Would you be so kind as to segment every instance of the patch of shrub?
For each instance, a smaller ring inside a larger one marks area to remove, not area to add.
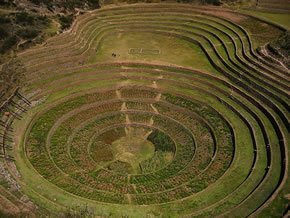
[[[65,16],[61,15],[60,14],[59,19],[61,26],[62,29],[66,29],[70,27],[72,23],[74,18],[73,19],[73,15],[69,15]]]
[[[14,35],[15,36],[8,37],[3,43],[3,44],[0,49],[0,53],[2,53],[2,54],[6,52],[6,51],[10,49],[16,45],[18,41],[18,38]]]
[[[5,27],[0,26],[0,39],[4,39],[8,37],[9,35],[9,34],[6,29],[7,28],[3,28]]]
[[[32,39],[36,37],[37,37],[40,32],[39,30],[32,28],[24,28],[26,29],[21,29],[17,31],[16,35],[17,35],[22,38],[25,39]]]
[[[50,0],[31,0],[29,1],[37,5],[44,4],[45,5],[49,5],[53,2]]]
[[[29,1],[37,5],[41,5],[42,4],[47,6],[47,7],[52,9],[54,7],[63,8],[67,9],[72,10],[75,8],[79,8],[86,9],[84,8],[94,9],[99,8],[99,0],[73,0],[59,1],[41,0],[31,0]]]
[[[99,8],[100,7],[99,4],[99,0],[88,0],[88,3],[91,8]]]
[[[158,150],[166,152],[175,152],[175,147],[174,143],[170,138],[169,136],[168,136],[164,133],[158,130],[154,130],[148,137],[147,140],[153,143],[155,147],[155,150]]]
[[[13,7],[11,6],[15,7],[16,5],[14,1],[8,0],[0,0],[0,6],[5,7]]]
[[[289,68],[290,66],[290,31],[286,31],[277,39],[271,42],[267,45],[267,48],[271,54],[282,62]]]
[[[287,31],[280,36],[282,37],[280,37],[276,40],[270,43],[271,46],[280,50],[284,55],[289,56],[290,56],[290,31]]]
[[[27,25],[31,25],[33,24],[35,19],[33,18],[35,17],[26,12],[19,12],[21,13],[16,13],[15,20],[17,24]]]
[[[6,15],[0,15],[0,24],[9,24],[11,22],[10,18]]]

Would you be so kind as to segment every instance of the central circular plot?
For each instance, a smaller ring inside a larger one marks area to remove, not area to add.
[[[113,128],[105,132],[94,138],[94,141],[90,147],[90,155],[91,157],[97,165],[95,170],[102,168],[120,174],[145,174],[152,173],[163,168],[172,161],[175,153],[175,145],[172,139],[166,134],[159,130],[147,126],[129,125],[124,125],[123,127]]]
[[[155,147],[154,147],[153,143],[147,140],[148,135],[153,131],[147,131],[141,128],[126,127],[126,136],[120,138],[112,143],[112,147],[114,159],[117,161],[125,163],[129,166],[128,173],[140,173],[141,171],[140,166],[142,162],[151,158],[154,156]],[[122,164],[118,165],[121,166]]]

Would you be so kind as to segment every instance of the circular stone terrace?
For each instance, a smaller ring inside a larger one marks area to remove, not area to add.
[[[85,207],[95,215],[107,217],[207,217],[211,216],[232,217],[260,216],[281,211],[285,204],[280,197],[284,192],[288,172],[289,118],[289,72],[257,53],[255,48],[281,33],[280,29],[256,19],[227,10],[208,7],[197,7],[180,4],[135,4],[101,9],[78,17],[69,31],[49,39],[45,44],[19,54],[19,58],[27,67],[27,84],[22,91],[32,102],[33,107],[19,120],[13,123],[16,141],[14,150],[15,162],[21,176],[19,180],[24,192],[40,206],[54,213],[63,212],[69,209],[77,212]],[[267,33],[256,33],[254,26],[264,28]]]

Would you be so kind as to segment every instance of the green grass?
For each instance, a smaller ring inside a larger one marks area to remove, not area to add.
[[[275,24],[277,24],[289,30],[290,28],[290,21],[289,23],[290,16],[289,14],[273,13],[257,11],[245,10],[241,10],[242,13],[249,14],[259,18],[264,19],[267,21],[271,22]]]
[[[170,37],[147,33],[132,33],[118,33],[109,35],[103,40],[100,48],[96,51],[95,55],[91,58],[90,63],[113,62],[132,61],[136,61],[149,62],[155,64],[171,64],[181,66],[185,66],[211,73],[214,73],[215,71],[207,60],[206,60],[202,51],[199,47],[191,43],[186,42],[182,40]],[[131,48],[150,49],[156,49],[160,51],[160,54],[156,55],[137,54],[130,54],[129,52]],[[117,56],[115,57],[111,56],[114,52]]]
[[[169,152],[156,151],[154,154],[154,156],[150,159],[143,161],[140,165],[142,173],[148,173],[154,171],[156,171],[162,168],[167,165],[171,160],[172,162],[173,157],[173,153]]]
[[[180,91],[183,93],[187,93],[188,95],[195,96],[198,98],[200,98],[201,96],[198,97],[198,95],[193,95],[193,93],[192,92],[188,92],[188,93],[184,91]],[[226,193],[226,191],[229,187],[228,185],[225,190],[225,188],[220,190],[223,191],[221,192]],[[239,134],[241,138],[245,139],[244,135],[246,134],[244,132],[243,134]],[[213,101],[212,103],[214,105],[215,105]],[[59,96],[63,96],[61,95],[56,95]],[[222,112],[224,109],[221,109]],[[114,211],[113,208],[112,211]],[[50,98],[53,99],[55,98]],[[207,99],[202,99],[205,100]],[[209,98],[208,100],[210,100]],[[243,146],[245,146],[244,144]],[[192,94],[189,94],[190,93]]]
[[[60,29],[60,25],[55,19],[51,19],[53,20],[50,20],[50,22],[49,26],[44,32],[50,37],[56,35],[57,33]]]
[[[128,163],[130,164],[132,168],[132,172],[130,173],[140,173],[141,169],[140,168],[140,163],[144,161],[153,157],[154,153],[154,146],[150,141],[146,140],[146,133],[144,130],[140,129],[138,130],[133,128],[129,128],[128,131],[127,135],[117,140],[112,143],[112,148],[114,156],[114,159],[117,160]]]

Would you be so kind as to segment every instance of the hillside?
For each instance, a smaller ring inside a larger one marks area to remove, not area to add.
[[[276,58],[278,59],[286,65],[286,67],[290,69],[290,31],[287,31],[280,37],[276,40],[268,44],[268,49],[271,54]]]
[[[7,56],[11,51],[15,50],[19,51],[43,42],[46,39],[70,27],[75,15],[81,10],[91,10],[99,7],[98,1],[94,0],[82,1],[53,1],[31,0],[32,1],[24,0],[16,0],[12,1],[8,0],[0,0],[0,48],[1,62],[5,61]],[[11,57],[11,53],[8,57]]]

